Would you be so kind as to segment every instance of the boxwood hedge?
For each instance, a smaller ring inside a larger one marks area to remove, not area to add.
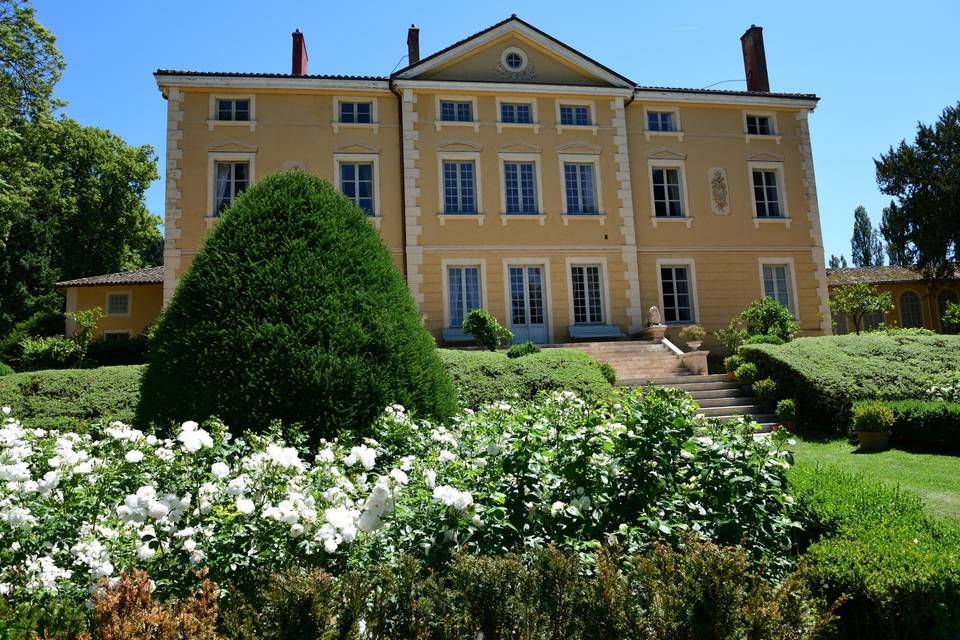
[[[960,336],[893,334],[858,335],[801,338],[782,345],[750,345],[742,347],[740,353],[744,359],[757,365],[762,377],[772,377],[781,389],[789,389],[798,406],[798,420],[804,430],[830,430],[845,432],[850,422],[853,401],[869,399],[905,399],[921,397],[928,387],[932,376],[951,370],[960,370]]]
[[[914,400],[891,401],[885,403],[893,410],[894,420],[892,431],[892,438],[895,444],[928,446],[940,449],[960,450],[960,403],[955,403],[932,400]]]

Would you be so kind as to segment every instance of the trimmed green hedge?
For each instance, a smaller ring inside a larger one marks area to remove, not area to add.
[[[805,430],[832,430],[845,433],[850,422],[852,403],[857,400],[876,399],[894,400],[921,397],[929,385],[931,377],[944,371],[960,370],[960,336],[894,334],[867,334],[859,335],[801,338],[783,345],[751,345],[742,347],[740,353],[744,359],[757,365],[762,377],[772,377],[781,389],[788,389],[798,405],[798,419]]]
[[[49,370],[21,373],[0,377],[0,405],[13,407],[15,416],[30,427],[83,429],[87,423],[94,421],[119,420],[129,423],[133,419],[139,396],[139,385],[144,366],[118,366],[93,369]]]
[[[475,408],[484,404],[518,397],[523,400],[534,399],[540,392],[556,390],[571,390],[586,399],[605,399],[611,395],[613,387],[604,376],[600,364],[584,353],[573,349],[551,348],[519,358],[509,358],[503,353],[457,350],[439,350],[441,359],[456,387],[460,403],[465,407]]]
[[[845,598],[838,611],[840,636],[848,638],[955,638],[960,631],[960,529],[926,515],[920,499],[832,466],[797,466],[789,471],[790,490],[797,501],[794,516],[802,526],[795,539],[802,553],[799,571],[814,592],[829,601]]]
[[[894,416],[894,423],[891,431],[894,444],[919,445],[960,450],[960,403],[955,403],[932,400],[903,400],[883,403],[892,409]]]

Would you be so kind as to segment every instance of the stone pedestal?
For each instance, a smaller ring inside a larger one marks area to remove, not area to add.
[[[708,373],[708,365],[707,358],[710,351],[692,351],[683,353],[682,358],[682,362],[683,366],[693,373],[699,375],[704,375]]]
[[[655,325],[651,325],[641,330],[640,335],[645,339],[651,339],[657,341],[662,341],[665,336],[667,330],[667,326],[662,324]]]

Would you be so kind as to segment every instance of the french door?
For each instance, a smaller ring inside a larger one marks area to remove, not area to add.
[[[508,267],[511,305],[510,314],[510,330],[514,333],[514,343],[530,341],[538,343],[547,343],[549,338],[547,329],[544,284],[544,267],[539,265],[516,265]]]

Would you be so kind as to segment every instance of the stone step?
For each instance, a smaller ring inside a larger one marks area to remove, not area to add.
[[[735,406],[713,407],[701,408],[696,414],[708,417],[713,417],[724,418],[736,416],[743,416],[762,415],[763,407],[758,403]]]
[[[724,398],[739,397],[747,395],[738,384],[736,388],[708,389],[686,391],[696,400],[718,398]],[[715,383],[706,383],[709,384],[717,384]]]
[[[757,404],[756,398],[749,396],[728,396],[724,397],[698,399],[697,402],[701,408],[726,407],[753,406]]]

